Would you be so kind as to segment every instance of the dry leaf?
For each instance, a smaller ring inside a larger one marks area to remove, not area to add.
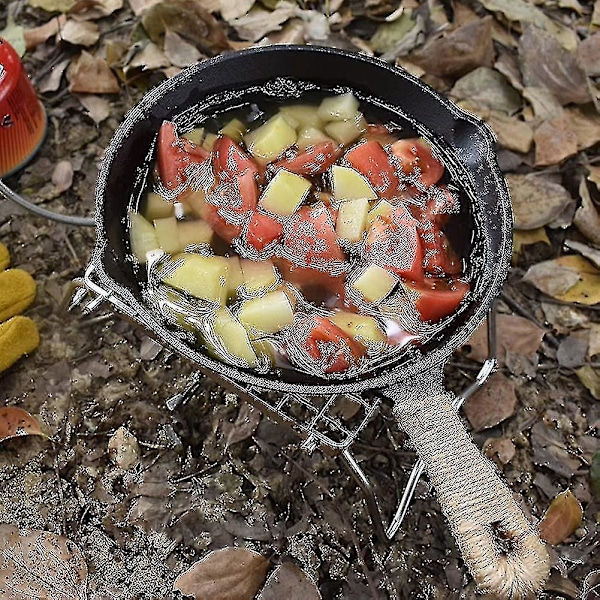
[[[553,424],[546,423],[542,421],[537,421],[531,429],[531,444],[534,452],[533,457],[535,464],[542,466],[568,479],[570,479],[581,464],[567,449],[565,444],[563,432],[558,432]]]
[[[579,46],[577,50],[577,55],[582,66],[588,76],[600,76],[600,32],[597,32],[580,42]]]
[[[498,139],[499,143],[506,149],[524,154],[530,151],[533,141],[533,132],[530,125],[516,117],[493,111],[485,119],[487,123],[491,126]]]
[[[517,400],[514,383],[499,371],[490,376],[485,386],[481,388],[466,401],[464,407],[464,413],[475,431],[479,431],[493,427],[513,415],[516,407]]]
[[[589,328],[588,347],[588,355],[590,358],[596,355],[600,354],[600,323],[591,323]]]
[[[540,242],[550,246],[551,244],[544,227],[538,227],[540,228],[529,230],[519,230],[515,229],[513,232],[513,256],[519,256],[523,246],[532,245]]]
[[[46,11],[51,12],[66,13],[73,7],[77,0],[29,0],[29,5],[36,8],[40,8]]]
[[[535,166],[545,166],[559,164],[568,157],[577,153],[578,147],[577,137],[575,133],[571,128],[569,119],[565,113],[553,119],[544,122],[534,131],[535,153]]]
[[[74,543],[59,535],[39,530],[21,531],[14,525],[0,524],[0,596],[7,599],[50,600],[86,600],[87,567],[80,551]]]
[[[0,408],[0,442],[12,438],[31,435],[44,435],[37,420],[30,414],[26,411],[17,407],[9,406]]]
[[[254,432],[260,423],[261,417],[261,412],[247,403],[242,403],[235,422],[233,424],[227,422],[223,424],[223,431],[225,435],[227,447],[234,444],[249,438]]]
[[[38,87],[39,92],[44,93],[58,90],[60,86],[63,75],[70,63],[70,59],[65,59],[53,67],[49,75],[41,81]]]
[[[187,595],[193,596],[197,600],[252,600],[264,582],[269,565],[269,561],[259,554],[253,551],[238,547],[230,547],[211,552],[176,579],[173,589]]]
[[[45,42],[52,36],[57,34],[59,30],[63,27],[66,20],[66,15],[62,14],[54,17],[44,24],[34,28],[24,30],[24,36],[27,50],[31,50],[40,44]]]
[[[580,279],[580,274],[577,269],[570,266],[562,265],[556,260],[548,260],[531,266],[525,274],[522,280],[533,285],[539,290],[551,296],[556,297],[565,293],[577,284]]]
[[[431,39],[421,48],[409,54],[409,60],[424,69],[428,74],[440,77],[458,78],[481,66],[493,67],[494,51],[491,30],[492,23],[491,19],[486,17],[458,28],[441,37]]]
[[[230,0],[219,0],[219,11],[223,19],[228,22],[232,20],[246,15],[255,3],[255,0],[237,0],[233,2]]]
[[[105,120],[110,114],[110,104],[107,99],[96,95],[78,94],[78,99],[85,109],[92,120],[97,124]]]
[[[298,8],[294,3],[282,0],[275,9],[271,11],[256,7],[249,11],[246,15],[230,21],[230,25],[234,28],[241,39],[256,42],[271,32],[280,30],[283,23],[295,16],[298,12]]]
[[[594,145],[600,141],[600,115],[595,110],[593,106],[584,105],[584,106],[565,107],[565,111],[568,116],[571,130],[575,132],[579,150],[584,150]]]
[[[404,48],[404,40],[418,25],[413,15],[413,11],[409,9],[405,9],[400,17],[392,22],[385,22],[379,25],[369,42],[369,46],[373,52],[381,54],[400,55],[397,51],[397,48],[402,46],[405,54],[416,46]]]
[[[600,400],[600,373],[592,367],[587,365],[575,370],[575,372],[583,385],[587,388],[590,393],[596,400]]]
[[[269,577],[257,600],[280,600],[285,598],[290,599],[297,598],[303,600],[321,600],[321,595],[315,583],[308,577],[304,571],[292,563],[288,562],[277,567]]]
[[[582,177],[579,187],[579,192],[581,199],[581,205],[577,210],[574,216],[573,223],[586,238],[594,244],[600,245],[600,215],[591,198],[589,190],[587,186],[586,180]]]
[[[558,21],[550,19],[543,11],[532,3],[525,0],[481,0],[481,3],[487,10],[492,11],[502,12],[508,21],[517,21],[522,24],[531,24],[538,28],[547,32],[563,46],[566,50],[573,50],[577,47],[578,39],[575,32],[566,27],[561,25]]]
[[[519,40],[519,53],[524,83],[528,87],[545,87],[553,94],[562,105],[573,103],[580,104],[592,102],[588,79],[575,54],[562,48],[553,36],[536,27],[528,26]]]
[[[120,89],[119,83],[116,77],[109,67],[105,60],[93,56],[85,51],[84,50],[75,62],[71,63],[67,71],[67,76],[70,83],[70,91],[74,93],[119,93]]]
[[[482,448],[484,454],[490,459],[495,460],[496,456],[501,465],[507,465],[512,459],[516,452],[516,448],[514,444],[510,439],[500,438],[489,438],[484,444]]]
[[[551,120],[563,113],[563,109],[561,105],[551,92],[547,89],[543,87],[530,86],[523,88],[522,93],[523,97],[529,102],[533,111],[533,115],[536,121],[541,122],[547,120]]]
[[[555,497],[543,516],[539,524],[539,529],[540,537],[548,543],[552,545],[557,545],[565,541],[581,524],[583,516],[583,511],[581,505],[573,494],[568,489]]]
[[[521,355],[529,359],[533,360],[540,346],[542,340],[546,332],[528,319],[515,315],[501,313],[496,316],[497,340],[497,347],[496,352],[499,365],[505,365],[507,353]],[[466,343],[470,348],[469,357],[479,362],[484,362],[488,358],[487,325],[485,321]]]
[[[182,68],[186,67],[196,62],[201,58],[201,54],[196,47],[182,39],[178,34],[166,27],[164,41],[164,55],[169,60],[172,65]]]
[[[588,348],[588,342],[589,336],[587,331],[575,331],[560,341],[556,356],[559,366],[567,368],[572,368],[579,367],[585,364]]]
[[[592,305],[600,303],[600,270],[587,260],[577,255],[567,255],[556,259],[556,263],[562,268],[571,269],[579,274],[579,281],[565,292],[555,295],[556,298],[565,302],[574,302],[587,305]]]
[[[550,223],[560,216],[567,207],[574,202],[569,193],[564,187],[544,177],[533,174],[524,175],[516,174],[507,174],[506,179],[510,191],[513,207],[515,222],[515,228],[527,230],[536,229]]]
[[[99,39],[100,35],[98,25],[95,23],[83,21],[68,20],[59,33],[61,39],[72,44],[88,47],[94,45]]]
[[[567,334],[573,329],[583,327],[589,327],[589,319],[583,311],[572,306],[542,301],[541,304],[545,319],[549,322],[558,333]]]
[[[175,4],[163,2],[150,7],[142,12],[142,23],[150,39],[159,47],[163,45],[165,33],[167,28],[176,33],[195,46],[204,54],[211,55],[219,53],[230,48],[229,44],[221,23],[200,5],[192,0],[181,0]]]
[[[600,189],[600,167],[592,166],[589,165],[586,167],[588,172],[587,179],[593,183],[599,191]]]
[[[142,47],[142,49],[133,56],[128,64],[125,68],[126,73],[129,69],[138,68],[153,70],[170,66],[170,62],[157,45],[150,41]]]
[[[136,16],[140,16],[145,10],[150,8],[155,5],[160,3],[164,0],[128,0],[129,5],[132,10]]]
[[[522,102],[520,94],[511,86],[506,78],[500,72],[488,67],[479,67],[460,78],[455,84],[451,91],[451,95],[458,100],[466,99],[480,109],[488,109],[511,115],[520,109]]]
[[[69,12],[71,16],[77,20],[93,20],[108,16],[123,7],[123,0],[78,0]]]
[[[140,456],[140,450],[138,442],[135,436],[127,429],[122,425],[110,438],[108,444],[108,453],[112,461],[120,468],[124,470],[129,470],[136,466],[139,462]]]
[[[52,181],[58,193],[61,193],[67,190],[71,187],[73,180],[73,168],[70,162],[66,160],[57,162],[52,175]]]

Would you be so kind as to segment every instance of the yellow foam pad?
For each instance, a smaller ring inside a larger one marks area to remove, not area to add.
[[[0,243],[0,271],[7,269],[10,263],[10,254],[7,248],[4,244]]]
[[[40,342],[39,333],[36,325],[30,317],[20,316],[16,316],[3,323],[0,323],[0,372],[6,370],[20,358],[36,349]]]
[[[35,282],[29,273],[21,269],[9,269],[0,272],[0,322],[4,321],[15,315],[19,314],[25,310],[34,300],[36,293],[36,286]]]

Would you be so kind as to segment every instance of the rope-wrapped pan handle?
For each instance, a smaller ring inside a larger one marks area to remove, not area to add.
[[[480,453],[471,440],[459,417],[452,408],[448,394],[428,398],[411,394],[410,398],[395,397],[394,412],[402,429],[408,434],[417,452],[425,464],[429,478],[436,491],[441,508],[447,518],[464,560],[480,590],[485,593],[493,593],[503,599],[522,600],[536,597],[548,576],[549,560],[546,548],[517,504],[506,484],[501,480],[494,465]]]

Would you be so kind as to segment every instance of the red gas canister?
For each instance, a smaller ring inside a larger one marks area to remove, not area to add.
[[[0,38],[0,178],[15,171],[30,159],[37,150],[42,142],[46,131],[46,117],[44,109],[36,94],[17,53],[6,41]]]

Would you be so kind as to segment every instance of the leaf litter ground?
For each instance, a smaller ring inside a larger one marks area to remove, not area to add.
[[[593,11],[576,3],[467,2],[441,3],[389,2],[282,3],[241,3],[220,13],[218,1],[182,2],[178,14],[165,2],[100,0],[96,3],[43,1],[11,3],[1,27],[24,27],[25,64],[41,94],[50,120],[47,141],[29,166],[7,181],[13,188],[51,209],[82,215],[93,212],[93,189],[102,153],[119,121],[145,90],[192,60],[260,40],[317,43],[380,53],[406,67],[486,119],[498,131],[501,163],[516,184],[513,195],[522,224],[510,276],[499,303],[501,370],[484,393],[469,400],[465,410],[476,443],[494,460],[534,522],[544,518],[543,532],[551,540],[552,576],[542,597],[592,599],[599,596],[598,519],[600,508],[598,309],[597,273],[579,259],[559,260],[565,248],[585,247],[592,262],[596,232],[585,224],[598,217],[598,116],[592,101],[597,65],[584,54],[598,41],[600,6]],[[1,405],[24,409],[40,423],[44,436],[30,435],[0,441],[0,523],[4,523],[2,572],[34,597],[113,598],[177,598],[181,575],[209,562],[210,552],[240,546],[269,561],[263,599],[291,589],[310,599],[314,580],[323,599],[475,598],[474,588],[426,481],[420,481],[408,518],[393,543],[381,546],[374,539],[363,495],[339,462],[316,451],[306,455],[291,432],[267,420],[207,379],[192,400],[170,411],[165,402],[184,388],[194,368],[154,343],[141,331],[102,309],[89,317],[61,310],[72,280],[82,275],[93,245],[93,231],[52,224],[3,201],[0,205],[0,238],[11,250],[14,266],[28,270],[38,283],[37,302],[26,312],[38,325],[43,340],[37,351],[0,376]],[[385,406],[352,448],[375,487],[384,514],[391,516],[415,458]],[[471,383],[486,352],[480,335],[455,355],[447,368],[447,385],[456,391]],[[49,576],[28,568],[22,539],[38,545],[57,564]],[[575,68],[540,70],[541,48],[554,57],[553,63]],[[244,581],[245,560],[233,558],[224,564]],[[66,22],[69,41],[57,41],[53,36]],[[244,593],[252,599],[257,577],[250,577]],[[460,51],[468,38],[473,52]]]

